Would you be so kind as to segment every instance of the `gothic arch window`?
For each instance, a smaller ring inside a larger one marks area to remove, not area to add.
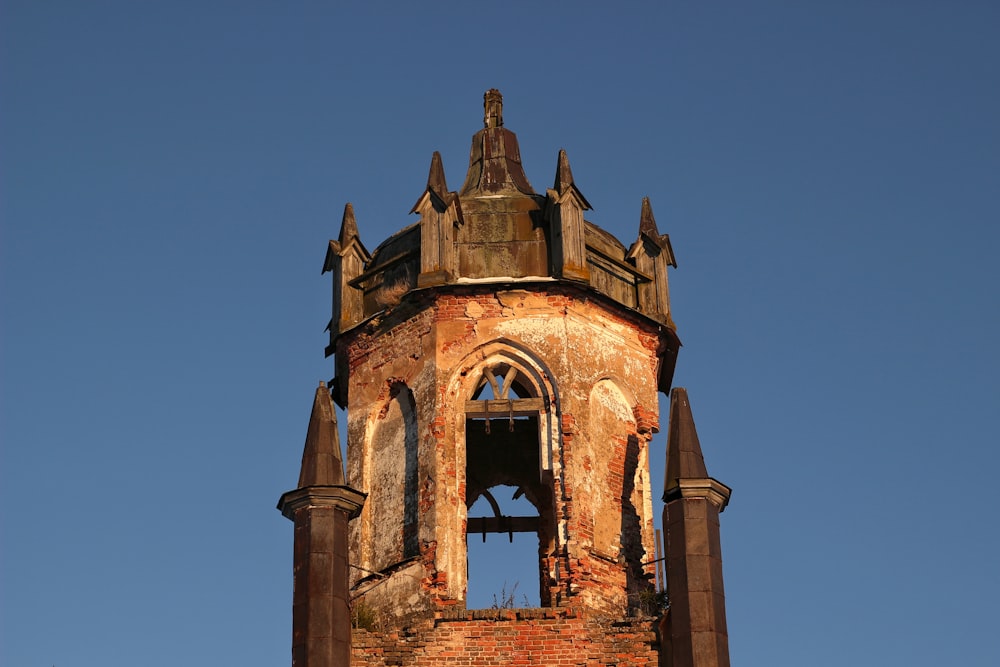
[[[494,366],[484,369],[476,390],[473,396],[473,400],[497,399],[502,400],[511,400],[531,397],[534,389],[528,381],[527,385],[524,377],[518,377],[519,373],[518,369],[508,363],[499,363]]]
[[[496,354],[488,357],[467,373],[464,410],[466,541],[469,552],[469,572],[477,572],[476,547],[485,541],[492,544],[491,553],[504,548],[516,555],[512,570],[528,576],[515,575],[510,580],[489,584],[494,590],[478,590],[480,576],[470,577],[468,587],[481,601],[484,595],[517,596],[505,601],[522,607],[524,599],[546,606],[553,604],[551,592],[554,576],[553,567],[556,550],[556,533],[551,462],[551,388],[544,385],[537,369],[525,360],[509,354]]]

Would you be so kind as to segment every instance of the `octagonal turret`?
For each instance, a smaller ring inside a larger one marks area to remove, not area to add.
[[[657,390],[669,391],[679,343],[670,315],[666,268],[675,264],[668,236],[659,233],[648,200],[642,201],[636,241],[629,247],[583,216],[592,208],[575,181],[565,150],[558,152],[554,184],[541,195],[533,189],[522,166],[516,134],[504,127],[502,97],[495,89],[485,93],[484,127],[473,136],[468,171],[460,191],[449,191],[440,154],[433,154],[426,185],[412,209],[419,221],[388,238],[369,253],[361,241],[352,206],[347,207],[339,239],[330,242],[324,269],[333,272],[334,305],[328,354],[336,354],[333,398],[348,410],[347,478],[352,486],[369,494],[361,515],[352,526],[353,596],[401,624],[414,617],[468,604],[467,536],[525,533],[537,536],[537,598],[544,607],[573,607],[613,616],[628,614],[653,587],[655,551],[648,455],[650,440],[659,427]],[[534,508],[525,516],[505,516],[494,496],[505,485]],[[483,497],[494,510],[486,516],[470,516],[470,508]]]

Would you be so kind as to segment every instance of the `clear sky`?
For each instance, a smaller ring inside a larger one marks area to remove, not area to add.
[[[336,235],[344,203],[352,201],[368,248],[408,223],[434,150],[441,151],[450,187],[460,187],[486,88],[504,92],[506,126],[518,133],[526,172],[537,191],[552,183],[558,149],[567,149],[578,186],[595,208],[588,217],[628,243],[636,237],[642,196],[650,196],[661,232],[669,233],[680,267],[670,275],[673,307],[682,342],[675,383],[687,387],[710,473],[735,489],[721,523],[732,663],[773,667],[998,665],[999,534],[994,481],[1000,461],[1000,4],[989,1],[426,3],[96,1],[5,1],[0,4],[0,442],[0,664],[16,667],[290,665],[292,527],[273,507],[281,493],[294,487],[314,386],[333,372],[323,353],[331,287],[320,273],[327,240]],[[655,438],[653,458],[661,471],[666,431]]]

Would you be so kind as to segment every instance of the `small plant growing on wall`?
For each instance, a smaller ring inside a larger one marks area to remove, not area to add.
[[[511,610],[517,608],[516,599],[516,594],[519,583],[515,581],[508,592],[507,583],[505,580],[499,593],[493,593],[493,602],[489,609],[494,611],[497,618],[500,619],[502,610]],[[522,595],[523,601],[523,607],[529,607],[530,604],[526,595]]]
[[[666,591],[662,590],[657,591],[652,588],[642,590],[638,594],[639,609],[642,613],[649,616],[660,616],[669,608],[669,601]]]
[[[351,604],[352,627],[356,629],[363,629],[372,632],[380,631],[381,626],[377,612],[374,608],[364,602],[363,598],[357,598]]]

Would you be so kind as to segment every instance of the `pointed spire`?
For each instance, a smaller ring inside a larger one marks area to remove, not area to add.
[[[639,230],[639,240],[632,248],[629,253],[629,257],[634,257],[636,252],[640,252],[643,238],[661,251],[665,251],[665,257],[667,265],[677,268],[676,260],[673,253],[668,234],[660,234],[656,222],[649,197],[643,197],[641,208]],[[653,257],[659,252],[653,250]]]
[[[677,386],[671,393],[671,398],[666,463],[666,475],[664,493],[665,500],[678,486],[678,479],[704,479],[708,477],[686,390]]]
[[[443,199],[448,192],[441,156],[438,151],[434,151],[429,172],[427,184],[427,189],[432,191]]]
[[[362,510],[367,495],[345,485],[334,409],[327,386],[321,381],[316,392],[306,439],[298,488],[282,495],[277,504],[282,515],[294,522],[292,628],[292,646],[293,664],[298,666],[349,665],[351,656],[351,620],[349,585],[348,522]]]
[[[666,546],[667,589],[670,596],[669,642],[665,642],[670,664],[692,667],[721,667],[730,665],[726,625],[719,515],[725,509],[731,496],[731,488],[708,476],[686,390],[678,387],[671,392],[670,420],[667,450],[663,521]]]
[[[353,206],[349,201],[345,206],[340,232],[337,240],[342,248],[346,247],[347,243],[353,238],[359,238],[358,230],[354,212]]]
[[[314,486],[341,485],[345,483],[336,416],[329,391],[324,383],[320,382],[316,391],[306,437],[298,487],[303,488]]]
[[[557,169],[553,187],[558,193],[562,194],[570,187],[575,185],[573,176],[568,159],[567,153],[564,149],[560,149],[558,156]]]
[[[667,263],[676,269],[676,263],[670,243],[668,234],[660,234],[655,219],[649,197],[643,197],[640,216],[639,233],[640,239],[644,237],[662,250],[666,250],[667,254]]]
[[[566,151],[560,148],[557,161],[557,168],[553,188],[560,198],[570,190],[573,190],[579,200],[580,207],[584,210],[592,210],[591,206],[577,186],[576,186]]]
[[[640,217],[640,224],[639,228],[640,234],[645,234],[649,236],[653,239],[659,239],[660,235],[656,223],[650,201],[648,196],[642,198],[642,205]]]
[[[439,151],[434,151],[431,162],[426,187],[411,209],[410,214],[415,213],[419,211],[422,203],[428,192],[433,193],[436,197],[447,205],[454,198],[448,191],[442,160]]]

